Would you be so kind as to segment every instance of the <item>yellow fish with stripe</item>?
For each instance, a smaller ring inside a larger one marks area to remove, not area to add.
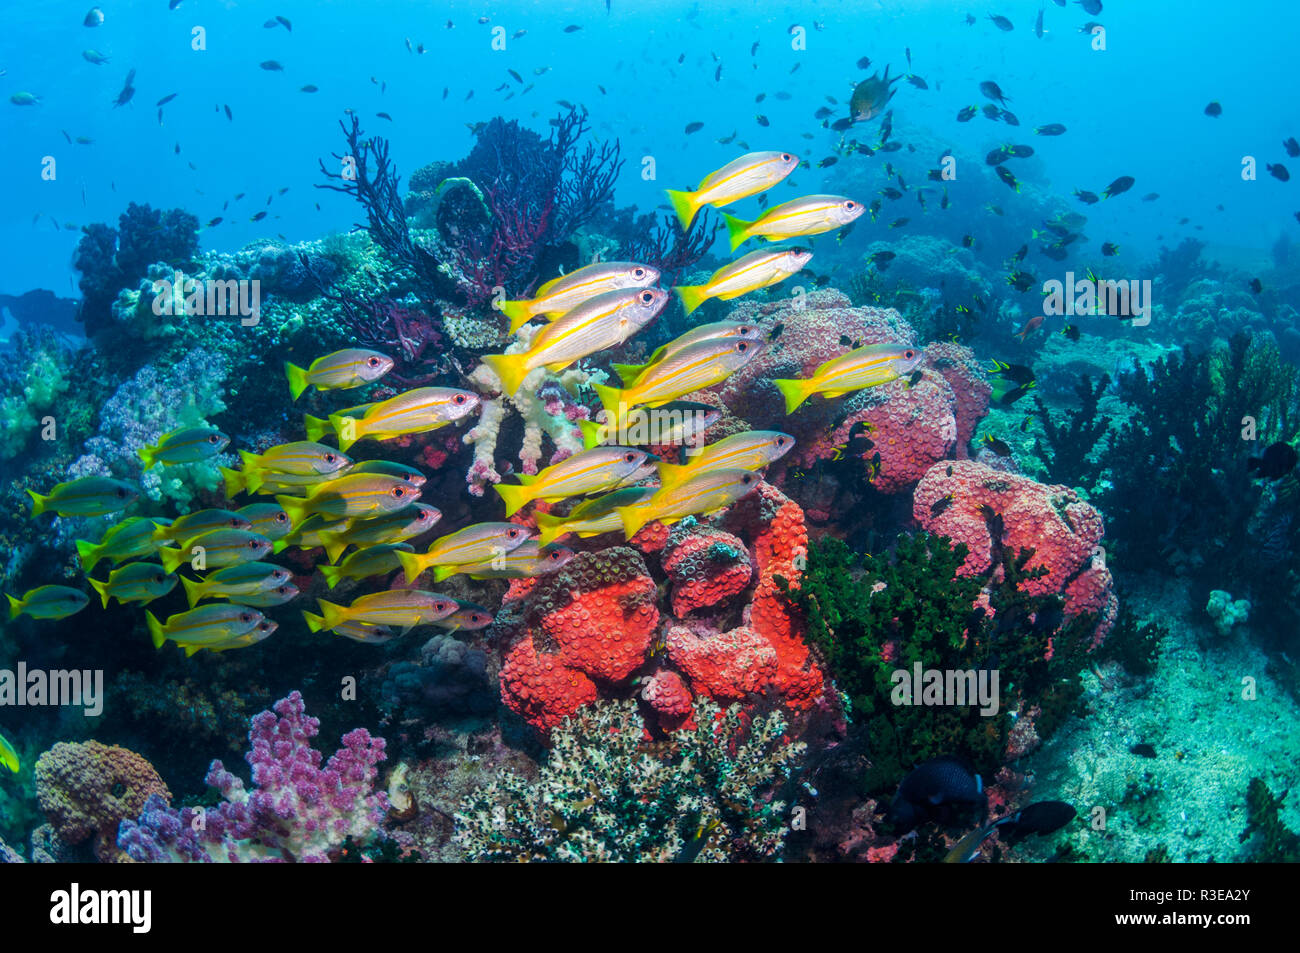
[[[330,420],[315,417],[309,414],[304,414],[304,429],[309,441],[318,441],[328,434],[334,433],[334,425]],[[377,402],[373,401],[340,410],[333,415],[341,419],[350,417],[355,419],[363,417]]]
[[[320,514],[312,514],[301,522],[288,534],[274,542],[272,552],[279,554],[291,546],[304,550],[311,549],[325,545],[324,534],[328,532],[343,532],[352,524],[351,520],[337,518]]]
[[[699,473],[723,469],[757,471],[785,455],[793,448],[795,441],[790,435],[775,431],[748,431],[727,437],[705,447],[684,464],[674,465],[660,462],[657,467],[662,488],[677,486]]]
[[[512,515],[528,503],[536,499],[557,500],[611,489],[653,457],[648,452],[624,447],[609,447],[599,446],[578,453],[533,475],[519,474],[521,485],[499,483],[494,486],[506,503],[506,516]]]
[[[440,582],[453,575],[463,574],[475,579],[518,578],[531,578],[556,572],[574,557],[575,553],[569,548],[553,543],[544,546],[535,540],[529,540],[510,552],[482,562],[465,564],[439,565],[434,568],[434,581]]]
[[[626,386],[634,384],[641,374],[650,367],[670,357],[686,347],[704,340],[732,337],[758,341],[762,339],[764,333],[757,325],[737,322],[723,321],[710,323],[698,326],[656,349],[644,364],[635,365],[614,363],[610,366],[618,373]]]
[[[631,262],[597,262],[551,280],[541,286],[532,299],[504,301],[499,310],[510,319],[510,333],[514,333],[532,318],[543,315],[553,320],[586,301],[601,294],[625,289],[647,287],[656,283],[660,276],[660,271],[647,265]]]
[[[158,517],[133,517],[122,521],[108,530],[100,543],[94,544],[78,538],[75,543],[83,568],[88,573],[102,560],[107,558],[116,564],[132,558],[146,556],[156,551],[159,544],[154,530],[171,524],[172,520]]]
[[[621,434],[616,427],[580,419],[577,424],[583,435],[585,448],[589,449],[602,444],[616,437],[619,444],[628,446],[661,445],[678,445],[691,442],[720,419],[723,413],[719,407],[701,402],[680,400],[662,404],[653,409],[639,408],[631,411]]]
[[[415,626],[429,624],[447,617],[457,610],[459,604],[452,598],[428,591],[415,589],[396,589],[362,596],[345,607],[323,600],[318,600],[320,615],[302,612],[310,630],[332,629],[344,623],[357,622],[373,625],[392,626],[404,632]]]
[[[623,343],[661,312],[668,300],[668,292],[655,288],[642,288],[605,293],[585,302],[539,330],[531,339],[525,350],[513,353],[484,355],[483,360],[500,378],[504,395],[511,396],[518,392],[530,372],[542,366],[557,372],[580,359]]]
[[[620,507],[616,511],[622,519],[626,539],[631,539],[645,524],[656,520],[667,525],[689,516],[712,514],[747,496],[757,488],[761,480],[759,475],[751,471],[732,469],[722,469],[698,473],[675,487],[662,488],[646,501],[632,506]]]
[[[100,594],[103,607],[107,608],[111,598],[117,598],[120,603],[137,602],[144,604],[166,595],[176,586],[177,576],[164,571],[162,567],[152,563],[141,562],[131,564],[110,573],[108,581],[89,580],[92,587]]]
[[[306,370],[287,361],[284,366],[294,401],[310,386],[320,390],[351,389],[378,380],[390,371],[394,365],[393,359],[379,352],[365,349],[350,348],[337,351],[317,358]]]
[[[397,554],[403,552],[415,552],[411,544],[398,542],[379,545],[358,550],[350,555],[339,565],[327,565],[319,568],[329,588],[335,588],[341,580],[348,579],[357,580],[396,571],[401,568]]]
[[[593,386],[606,412],[606,425],[622,429],[626,427],[631,410],[640,405],[657,406],[719,383],[746,364],[764,349],[766,342],[725,337],[698,342],[649,367],[632,386],[621,389],[597,383]]]
[[[114,479],[97,476],[89,476],[58,484],[47,494],[43,495],[29,489],[25,490],[32,499],[32,519],[45,512],[51,511],[60,516],[96,516],[121,511],[139,497],[139,490],[134,486]]]
[[[163,547],[158,551],[164,569],[173,573],[183,562],[191,562],[197,557],[196,548],[202,548],[205,567],[227,566],[256,561],[271,552],[274,544],[270,539],[247,530],[223,529],[188,538],[177,548]]]
[[[182,543],[191,538],[221,529],[251,530],[252,526],[251,522],[236,512],[217,508],[209,508],[190,513],[176,519],[157,525],[153,532],[153,540],[162,542]]]
[[[458,609],[444,619],[433,621],[434,625],[452,632],[461,631],[474,631],[485,628],[493,622],[494,618],[491,612],[481,606],[463,601],[458,601]]]
[[[560,536],[575,534],[582,538],[622,529],[623,525],[622,517],[616,510],[621,507],[630,507],[648,500],[659,490],[658,486],[624,488],[584,501],[564,516],[538,513],[535,517],[539,531],[538,543],[544,546]]]
[[[442,516],[441,511],[431,505],[416,502],[411,508],[361,520],[352,521],[346,525],[332,527],[319,533],[320,545],[324,546],[331,562],[336,562],[348,546],[354,545],[363,549],[374,545],[401,542],[422,534],[438,523]]]
[[[265,618],[262,613],[250,607],[236,604],[213,604],[174,614],[161,623],[150,611],[146,611],[146,622],[154,648],[161,648],[165,641],[173,641],[185,646],[187,656],[210,645],[219,645],[252,632]]]
[[[274,446],[259,455],[244,450],[239,452],[247,486],[251,492],[256,492],[263,473],[324,477],[348,471],[353,465],[353,460],[341,451],[313,441],[298,441]]]
[[[677,286],[673,289],[680,295],[687,316],[709,299],[732,300],[750,292],[775,285],[803,269],[811,258],[813,252],[802,248],[759,250],[748,254],[716,271],[705,284]]]
[[[298,589],[291,583],[285,583],[271,589],[261,590],[239,597],[244,604],[260,608],[267,608],[277,606],[296,598],[300,594]]]
[[[694,191],[665,190],[684,230],[688,230],[700,208],[707,205],[719,208],[766,190],[786,178],[799,164],[799,159],[791,152],[761,151],[743,155],[705,177]]]
[[[218,430],[207,427],[180,428],[164,435],[153,445],[143,447],[137,452],[146,471],[158,463],[168,466],[197,462],[221,453],[230,442],[230,437]]]
[[[204,599],[222,599],[241,598],[278,587],[288,582],[290,578],[289,570],[275,564],[255,561],[241,564],[231,565],[209,573],[200,580],[181,579],[191,608]]]
[[[486,522],[472,525],[433,541],[425,553],[399,553],[398,557],[407,580],[413,582],[428,566],[482,562],[513,550],[533,537],[527,527],[507,522]]]
[[[278,629],[278,622],[264,618],[247,633],[227,639],[212,641],[190,642],[176,639],[176,644],[184,650],[187,657],[204,650],[217,653],[250,646],[266,639]]]
[[[240,508],[235,514],[249,522],[250,530],[275,541],[284,537],[292,530],[292,523],[287,513],[277,503],[253,503]]]
[[[70,616],[82,610],[90,600],[84,592],[70,587],[58,585],[48,585],[29,590],[20,598],[6,594],[9,604],[9,619],[12,620],[24,614],[39,620],[59,620]]]
[[[11,743],[2,735],[0,735],[0,765],[4,766],[14,773],[20,772],[20,760],[17,751]]]
[[[820,234],[853,223],[867,208],[860,202],[841,196],[819,194],[799,198],[770,209],[756,220],[749,222],[722,212],[732,252],[751,237],[761,237],[768,241],[777,241]]]
[[[804,379],[773,379],[774,383],[785,398],[787,416],[813,395],[819,393],[829,399],[866,388],[888,383],[913,371],[924,358],[924,352],[919,347],[879,344],[861,347],[831,359],[818,366],[811,377]]]
[[[276,500],[285,510],[296,525],[313,513],[338,519],[370,516],[398,511],[414,503],[421,494],[421,490],[401,479],[381,474],[364,473],[344,476],[316,486],[303,500],[288,496],[277,496]]]
[[[443,387],[425,387],[411,390],[374,404],[359,419],[343,414],[332,414],[329,419],[337,434],[340,446],[344,451],[361,438],[382,440],[410,434],[433,431],[463,418],[480,406],[480,397],[473,392]]]

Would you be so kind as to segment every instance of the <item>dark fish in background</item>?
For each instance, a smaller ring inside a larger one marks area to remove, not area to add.
[[[1277,179],[1284,182],[1289,180],[1290,176],[1288,170],[1280,163],[1275,164],[1266,164],[1266,170]]]
[[[818,108],[814,115],[817,119],[825,119],[833,115],[833,111],[828,107],[823,106]]]
[[[1119,246],[1111,242],[1107,242],[1102,245],[1102,255],[1108,257],[1115,256],[1119,250]]]
[[[898,228],[906,226],[910,221],[910,219],[906,217],[902,217],[897,219],[888,226],[890,228]]]
[[[978,810],[981,821],[987,806],[987,799],[981,778],[960,761],[950,757],[940,757],[921,763],[904,777],[888,809],[888,820],[898,832],[910,831],[929,820],[945,822],[969,815]]]
[[[1062,828],[1077,816],[1077,812],[1073,806],[1061,801],[1044,801],[1031,804],[1020,811],[996,821],[984,827],[977,828],[959,841],[945,857],[944,863],[966,863],[974,858],[985,840],[995,832],[1011,846],[1029,835],[1048,835]]]
[[[970,235],[968,234],[963,236],[962,241],[963,248],[973,248],[976,240]]]
[[[1034,284],[1037,280],[1033,275],[1026,272],[1017,270],[1008,275],[1006,280],[1008,285],[1012,286],[1018,291],[1022,293]]]
[[[1004,32],[1008,32],[1013,31],[1014,27],[1010,20],[1003,16],[997,15],[989,15],[987,18],[1000,30]]]
[[[1001,106],[1005,106],[1008,99],[995,81],[985,81],[980,83],[979,89],[985,97],[991,100],[998,102]]]
[[[1085,34],[1091,34],[1094,30],[1099,28],[1104,29],[1103,25],[1095,21],[1088,21],[1079,28],[1077,32]]]
[[[156,106],[162,106],[175,99],[178,94],[176,92],[165,96],[156,102]]]
[[[1076,0],[1079,6],[1083,7],[1084,12],[1090,15],[1099,15],[1102,11],[1102,4],[1101,0]]]
[[[755,117],[758,124],[763,127],[767,127],[770,126],[770,122],[766,116],[759,114]]]
[[[307,84],[300,88],[300,92],[309,93],[314,93],[318,91],[318,87],[311,84]],[[446,90],[444,90],[444,100],[446,97]]]
[[[754,41],[751,47],[751,57],[755,56],[757,50],[759,46],[759,41]]]
[[[876,152],[889,153],[899,151],[902,147],[902,143],[895,141],[891,141],[877,147]]]
[[[1034,131],[1037,135],[1052,136],[1058,136],[1064,134],[1067,130],[1064,125],[1057,123],[1052,123],[1036,127]]]
[[[1034,30],[1035,36],[1041,40],[1044,35],[1043,18],[1044,10],[1040,7],[1035,21]]]
[[[830,156],[825,158],[824,158],[818,162],[818,168],[826,168],[832,166],[838,162],[838,158],[834,156]]]
[[[212,219],[207,223],[207,227],[214,227],[220,224],[223,220],[222,216],[217,216]]]
[[[1134,185],[1135,179],[1130,176],[1121,176],[1108,185],[1104,191],[1102,196],[1109,198],[1126,192]]]
[[[954,500],[953,495],[950,493],[933,502],[930,507],[930,512],[932,516],[938,516],[951,506]]]
[[[958,112],[957,117],[957,122],[967,122],[973,118],[978,113],[978,107],[975,105],[969,105]]]
[[[1249,286],[1255,294],[1260,294],[1263,289],[1262,283],[1260,279],[1256,277],[1249,282]]]
[[[1071,324],[1066,324],[1060,333],[1066,336],[1070,341],[1075,342],[1079,341],[1081,334],[1078,326]]]
[[[1029,384],[1037,379],[1033,370],[1029,366],[1017,364],[1009,364],[993,358],[994,367],[987,372],[992,376],[999,377],[1019,385]]]
[[[1138,743],[1129,748],[1129,752],[1145,758],[1153,759],[1157,757],[1157,753],[1154,747],[1148,743]]]
[[[854,122],[867,121],[883,113],[896,91],[891,86],[902,77],[896,77],[891,80],[889,76],[889,66],[887,65],[882,79],[877,72],[870,78],[861,82],[856,86],[850,99],[850,119]]]
[[[1028,251],[1028,245],[1024,243],[1012,257],[1011,261],[1015,263],[1022,262],[1026,256]]]
[[[986,164],[992,166],[1000,165],[1008,155],[1005,145],[1000,147],[988,153],[986,157]]]
[[[260,63],[260,67],[264,70],[271,71],[283,71],[283,67],[277,60],[267,60]]]
[[[578,31],[583,28],[579,25],[569,25],[564,28],[562,32],[569,33],[573,33]]]
[[[223,109],[228,120],[233,121],[233,114],[230,107],[226,104]]]
[[[694,121],[687,124],[684,129],[684,134],[692,134],[702,129],[705,123],[698,121]]]
[[[1018,118],[1008,110],[1002,109],[1000,112],[1000,118],[1009,125],[1016,126],[1020,125]]]
[[[1157,200],[1160,194],[1152,192],[1147,194],[1142,197],[1141,201],[1145,202],[1149,202]]]
[[[1296,138],[1292,137],[1283,141],[1282,144],[1288,156],[1293,157],[1300,157],[1300,142],[1297,142]]]
[[[83,20],[83,26],[92,28],[101,25],[104,21],[104,15],[101,9],[97,7],[93,7],[88,11]]]
[[[869,256],[868,260],[875,264],[881,271],[888,267],[889,262],[893,260],[896,256],[894,252],[885,250],[876,252]]]
[[[1001,147],[1008,157],[1023,158],[1027,158],[1034,155],[1034,150],[1030,147],[1026,145],[1012,145]]]
[[[287,31],[292,32],[292,24],[287,18],[277,15],[274,19],[283,25]]]
[[[869,57],[864,56],[859,59],[856,64],[858,69],[864,70],[870,67],[871,62]]]
[[[1001,117],[1001,111],[997,106],[992,104],[986,104],[981,111],[986,118],[996,121]]]
[[[990,434],[986,434],[983,440],[982,445],[986,447],[997,456],[1004,458],[1010,457],[1012,454],[1011,448],[1003,441],[994,437]]]
[[[1009,187],[1013,188],[1017,192],[1019,192],[1019,183],[1015,176],[1004,166],[998,166],[995,170],[1000,180]]]
[[[1216,118],[1222,114],[1222,105],[1217,101],[1212,101],[1205,107],[1204,111],[1205,115]]]
[[[1096,194],[1089,191],[1075,189],[1073,193],[1081,202],[1089,205],[1094,204],[1100,200]]]
[[[255,222],[260,221],[266,217],[267,213],[266,211],[260,211],[251,216],[250,221]]]
[[[1292,472],[1300,459],[1300,455],[1295,448],[1285,442],[1278,442],[1269,446],[1260,457],[1249,457],[1247,464],[1247,472],[1256,475],[1262,479],[1277,480]]]
[[[907,76],[907,81],[917,88],[925,90],[929,89],[928,85],[922,77],[912,74]]]

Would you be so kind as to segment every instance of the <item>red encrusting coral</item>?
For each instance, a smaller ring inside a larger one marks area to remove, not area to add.
[[[987,375],[969,347],[951,342],[929,343],[925,349],[929,366],[943,376],[955,398],[954,413],[957,433],[956,451],[958,459],[968,459],[968,447],[980,420],[987,414],[992,388]]]
[[[753,567],[744,543],[734,535],[705,527],[684,526],[680,523],[669,536],[660,563],[673,584],[671,603],[673,615],[682,616],[696,609],[714,606],[744,590],[749,584],[753,575]]]
[[[660,670],[645,680],[640,695],[656,713],[660,728],[666,733],[682,729],[692,730],[695,726],[693,715],[693,695],[679,674],[670,670]]]
[[[1036,550],[1025,569],[1048,568],[1041,578],[1026,580],[1022,588],[1031,595],[1058,594],[1064,596],[1066,617],[1096,611],[1100,617],[1093,644],[1099,644],[1113,625],[1118,604],[1100,546],[1104,531],[1102,515],[1067,486],[1041,484],[1026,477],[997,470],[971,460],[936,464],[919,482],[913,499],[913,516],[923,529],[965,544],[969,551],[960,572],[965,575],[984,573],[992,567],[995,544],[1014,553],[1026,548]],[[992,539],[992,526],[1001,526],[1001,539]]]

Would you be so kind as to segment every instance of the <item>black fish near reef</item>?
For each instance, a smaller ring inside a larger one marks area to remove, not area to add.
[[[978,808],[982,819],[987,800],[981,777],[971,771],[956,758],[940,757],[921,763],[905,776],[888,810],[888,820],[899,833],[909,831],[928,820],[947,821],[971,814]]]
[[[1010,32],[1014,30],[1014,26],[1010,20],[1004,16],[998,15],[990,15],[986,18],[991,21],[1000,31],[1006,32]]]
[[[1150,743],[1138,743],[1130,747],[1130,753],[1146,758],[1153,759],[1157,757],[1156,749]]]
[[[974,105],[970,105],[960,110],[956,117],[958,122],[969,122],[978,112],[978,107]]]
[[[1128,191],[1135,183],[1135,179],[1130,176],[1121,176],[1108,185],[1103,192],[1104,198],[1110,198]]]
[[[1019,183],[1015,176],[1007,169],[1003,166],[998,166],[995,170],[1000,180],[1009,187],[1019,192]]]
[[[1064,134],[1067,130],[1065,126],[1058,123],[1052,123],[1041,126],[1035,128],[1035,134],[1046,136],[1058,136]]]
[[[1204,110],[1205,115],[1216,118],[1222,114],[1222,105],[1217,101],[1213,101],[1207,105]]]
[[[1261,456],[1248,458],[1247,472],[1261,479],[1278,480],[1292,472],[1300,459],[1300,455],[1295,448],[1285,442],[1278,442],[1269,446]]]
[[[1289,181],[1290,176],[1288,170],[1280,163],[1275,164],[1266,164],[1266,170],[1277,179],[1284,182]]]
[[[902,77],[895,77],[891,80],[889,76],[889,66],[887,65],[882,79],[877,72],[870,78],[859,83],[855,88],[849,102],[851,122],[867,121],[881,115],[896,92],[891,86]]]
[[[1079,200],[1085,204],[1094,204],[1100,200],[1099,196],[1089,191],[1075,189],[1073,193]]]
[[[980,83],[980,90],[988,99],[993,100],[1004,107],[1008,99],[995,81],[985,81]]]

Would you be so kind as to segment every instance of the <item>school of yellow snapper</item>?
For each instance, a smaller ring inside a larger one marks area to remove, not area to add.
[[[722,382],[767,347],[757,327],[732,321],[697,326],[654,352],[644,365],[613,365],[624,386],[594,385],[605,412],[605,423],[582,422],[585,450],[513,484],[496,484],[508,518],[533,501],[584,498],[565,517],[538,514],[539,534],[513,522],[483,522],[443,535],[418,553],[409,541],[434,528],[442,513],[420,499],[425,476],[415,468],[384,460],[356,462],[345,452],[360,440],[381,441],[435,430],[463,421],[481,406],[477,393],[446,387],[419,387],[380,401],[344,408],[324,419],[304,415],[306,439],[240,455],[240,469],[221,468],[229,500],[242,495],[270,497],[235,509],[205,509],[173,519],[149,516],[128,517],[110,528],[99,543],[76,541],[82,567],[105,608],[111,599],[144,606],[182,584],[191,608],[161,620],[146,610],[147,627],[157,648],[171,640],[189,655],[251,646],[273,634],[278,624],[263,613],[298,596],[287,570],[264,559],[289,547],[322,548],[330,562],[319,569],[328,587],[402,570],[409,586],[429,568],[437,582],[459,573],[475,578],[524,578],[557,571],[574,553],[553,541],[571,533],[583,538],[621,529],[629,540],[644,524],[716,512],[748,494],[760,481],[759,471],[791,450],[793,438],[777,431],[751,431],[724,438],[671,465],[636,447],[607,445],[654,408],[677,411],[678,427],[656,442],[685,442],[718,419],[717,408],[682,400],[684,396]],[[544,283],[532,299],[503,302],[512,333],[539,317],[549,322],[516,351],[484,356],[507,396],[517,393],[535,370],[558,372],[577,361],[624,343],[662,311],[668,300],[657,269],[634,262],[598,262]],[[345,607],[320,599],[318,613],[302,612],[311,631],[325,630],[365,643],[380,644],[417,625],[480,630],[494,619],[488,609],[425,590],[405,587],[362,595]],[[790,413],[813,393],[832,398],[892,380],[912,370],[921,358],[919,349],[878,345],[852,350],[823,364],[806,380],[777,380]],[[777,185],[799,164],[792,153],[756,152],[741,157],[706,177],[695,192],[667,191],[685,229],[704,205],[721,208]],[[813,195],[775,206],[752,222],[724,214],[733,250],[753,236],[772,242],[823,233],[851,223],[863,212],[862,204],[839,196]],[[807,265],[812,253],[799,247],[751,252],[715,272],[704,284],[675,288],[688,314],[709,298],[728,300],[781,282]],[[349,348],[319,357],[306,369],[287,362],[285,370],[294,401],[307,391],[351,390],[378,381],[395,366],[392,358],[371,350]],[[94,475],[55,486],[47,495],[31,491],[32,515],[95,516],[121,512],[140,496],[135,486]],[[197,462],[222,453],[230,438],[210,427],[170,432],[139,452],[145,468]],[[70,586],[46,585],[10,599],[10,618],[63,619],[88,605],[88,594]],[[104,581],[91,575],[105,559],[113,567]],[[187,563],[198,578],[177,577]]]

